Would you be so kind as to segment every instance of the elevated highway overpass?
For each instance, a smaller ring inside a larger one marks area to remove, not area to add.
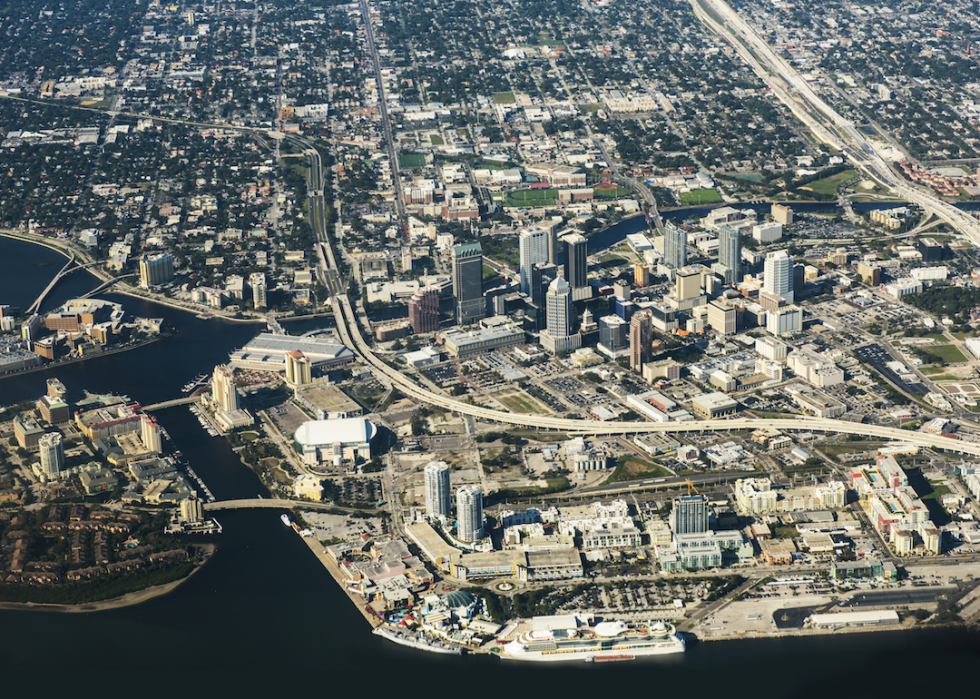
[[[779,430],[836,433],[893,441],[924,447],[940,449],[980,457],[980,444],[941,436],[889,427],[856,423],[846,421],[802,416],[787,418],[744,418],[701,420],[688,422],[603,422],[511,413],[473,405],[429,391],[378,358],[366,344],[357,326],[347,297],[341,296],[333,299],[335,313],[343,342],[362,356],[376,373],[408,395],[426,403],[484,420],[526,427],[554,430],[583,435],[616,435],[646,433],[701,433],[711,431],[736,431],[766,428]]]

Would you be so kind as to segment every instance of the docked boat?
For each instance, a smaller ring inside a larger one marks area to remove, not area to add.
[[[282,521],[287,527],[292,527],[293,523],[292,522],[288,515],[284,514],[280,516]]]
[[[533,627],[502,647],[500,657],[508,659],[539,662],[562,661],[607,662],[630,660],[644,656],[680,653],[685,652],[685,641],[677,634],[673,625],[665,622],[643,623],[629,623],[621,621],[604,621],[595,625],[575,628],[537,629]]]
[[[423,634],[406,634],[384,627],[377,627],[373,633],[398,644],[430,652],[459,655],[463,652],[461,648],[452,644],[434,639]]]

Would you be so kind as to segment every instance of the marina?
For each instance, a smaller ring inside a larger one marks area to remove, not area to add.
[[[200,374],[193,380],[182,387],[182,393],[189,394],[208,383],[208,374]]]

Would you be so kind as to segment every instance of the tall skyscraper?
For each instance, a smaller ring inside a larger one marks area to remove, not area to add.
[[[559,353],[576,349],[581,346],[581,336],[574,332],[575,317],[572,302],[572,288],[563,277],[558,276],[550,285],[546,297],[546,329],[540,333],[540,342],[547,351],[554,353]]]
[[[793,303],[795,299],[793,288],[793,265],[792,260],[786,251],[777,251],[767,255],[764,265],[764,275],[763,292],[779,296],[789,303]]]
[[[143,255],[139,260],[140,286],[144,288],[148,288],[166,283],[172,280],[174,275],[174,257],[169,253],[160,253],[152,255]]]
[[[531,270],[531,289],[529,295],[531,303],[540,308],[544,307],[545,303],[545,296],[550,285],[558,276],[558,268],[554,264],[548,263],[544,264],[534,265]]]
[[[452,269],[453,293],[456,300],[456,320],[458,325],[468,325],[486,317],[486,303],[483,297],[482,277],[483,269],[482,248],[479,242],[455,246],[452,251]]]
[[[141,440],[146,451],[150,453],[162,453],[162,443],[160,427],[152,417],[144,413],[141,418]]]
[[[709,515],[707,500],[703,495],[689,495],[674,499],[671,515],[671,522],[674,534],[680,534],[699,533],[708,531]]]
[[[476,541],[484,537],[483,492],[479,485],[466,485],[456,490],[457,508],[457,537],[463,541]]]
[[[265,274],[257,272],[251,274],[249,278],[249,285],[252,291],[253,304],[256,309],[267,307],[267,286]]]
[[[426,510],[429,517],[451,517],[451,495],[450,465],[443,461],[431,461],[424,468],[424,477]]]
[[[55,432],[50,432],[41,436],[38,443],[41,468],[42,473],[49,478],[58,478],[60,471],[64,469],[65,459],[62,434]]]
[[[557,225],[553,225],[548,230],[548,262],[553,265],[559,265],[559,252],[558,229]]]
[[[648,363],[652,357],[652,347],[653,331],[652,318],[649,311],[640,311],[632,316],[630,323],[629,341],[630,351],[630,369],[638,372],[642,371],[643,364]]]
[[[409,302],[409,318],[413,333],[418,334],[434,332],[439,329],[439,298],[438,291],[432,287],[418,290]]]
[[[569,286],[573,289],[584,287],[588,285],[587,276],[587,239],[579,234],[572,234],[564,236],[565,248],[565,255],[564,268],[565,278]]]
[[[663,262],[665,266],[675,270],[687,265],[687,235],[685,231],[676,226],[673,222],[668,220],[664,225],[664,255]]]
[[[534,265],[548,263],[548,231],[535,225],[522,230],[519,237],[520,289],[523,294],[531,295],[532,269]]]
[[[304,353],[298,350],[294,350],[285,353],[285,373],[286,383],[292,386],[306,385],[312,382],[312,369],[310,360]]]
[[[226,365],[222,365],[215,368],[212,380],[212,396],[220,412],[230,412],[239,409],[239,403],[237,390],[233,380],[233,372],[231,368]]]
[[[740,282],[741,238],[740,232],[735,228],[727,224],[722,224],[718,226],[719,234],[719,263],[725,266],[725,284],[730,285]]]

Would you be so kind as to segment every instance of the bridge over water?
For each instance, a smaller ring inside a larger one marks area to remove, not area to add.
[[[92,262],[72,267],[76,260],[73,256],[44,289],[27,310],[27,314],[33,314],[39,309],[47,295],[52,291],[63,278],[76,271],[100,264],[100,262]]]
[[[297,507],[310,510],[320,510],[331,511],[342,510],[346,512],[367,512],[363,509],[342,507],[328,503],[318,503],[307,501],[270,498],[256,498],[252,499],[244,499],[217,501],[203,504],[205,511],[213,513],[215,512],[248,509],[291,509]]]

